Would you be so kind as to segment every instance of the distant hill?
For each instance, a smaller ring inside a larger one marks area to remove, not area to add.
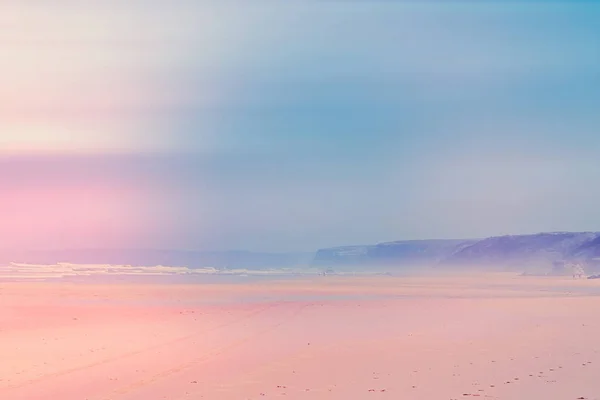
[[[581,249],[599,237],[600,233],[594,232],[553,232],[524,235],[509,235],[486,238],[462,249],[444,260],[444,264],[504,265],[505,266],[520,265],[524,263],[537,264],[546,264],[559,260],[579,258],[585,258]]]
[[[233,268],[246,269],[259,269],[300,267],[309,265],[315,253],[266,253],[243,251],[196,251],[174,250],[138,249],[78,249],[76,250],[25,251],[6,251],[0,252],[0,263],[17,262],[40,264],[53,264],[59,262],[66,262],[84,264],[106,264],[144,266],[164,265],[169,266],[181,266],[191,268],[213,267],[219,269]]]
[[[469,267],[495,267],[507,269],[518,268],[528,265],[549,268],[556,261],[576,259],[582,261],[589,260],[600,255],[600,232],[553,232],[524,235],[510,235],[471,240],[418,240],[391,242],[372,245],[337,247],[318,250],[312,265],[334,267],[382,266],[398,268],[425,265],[444,267],[458,266]]]
[[[598,234],[596,238],[583,244],[578,248],[574,252],[574,256],[582,258],[596,258],[600,257],[600,234]]]

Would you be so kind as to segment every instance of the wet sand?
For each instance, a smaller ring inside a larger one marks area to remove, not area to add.
[[[600,382],[597,371],[600,366],[600,280],[574,281],[568,278],[538,278],[499,274],[464,277],[371,277],[353,278],[319,277],[289,281],[265,281],[237,284],[103,284],[0,282],[0,399],[120,400],[241,399],[461,399],[473,397],[514,400],[525,399],[600,399]]]

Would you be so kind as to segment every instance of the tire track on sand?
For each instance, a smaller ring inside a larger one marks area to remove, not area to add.
[[[143,354],[149,351],[153,351],[196,338],[200,335],[216,331],[224,328],[244,321],[280,305],[277,304],[267,304],[257,309],[249,312],[231,321],[226,322],[211,328],[194,331],[188,334],[174,339],[148,346],[138,350],[127,352],[117,356],[105,358],[98,361],[50,373],[15,384],[3,386],[0,390],[0,392],[17,389],[25,387],[48,380],[61,377],[88,369],[104,365]]]
[[[160,372],[148,378],[138,380],[119,389],[113,391],[105,395],[92,398],[88,397],[89,400],[114,400],[167,378],[190,369],[191,368],[210,361],[216,357],[236,348],[278,328],[296,317],[307,307],[312,304],[297,304],[297,306],[287,317],[283,317],[274,323],[266,327],[232,342],[217,348],[201,356]],[[289,306],[289,303],[280,303],[279,306],[284,305]]]

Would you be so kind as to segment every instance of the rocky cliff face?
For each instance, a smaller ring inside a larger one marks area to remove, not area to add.
[[[598,233],[596,238],[583,244],[573,252],[576,257],[588,259],[600,258],[600,233]]]
[[[480,240],[421,240],[392,242],[372,245],[339,247],[319,250],[316,254],[313,264],[335,266],[398,266],[396,267],[423,265],[454,266],[490,266],[508,268],[526,265],[551,266],[554,261],[575,259],[584,261],[600,256],[600,232],[554,232],[525,235],[511,235],[485,238]]]
[[[526,263],[540,264],[551,263],[557,260],[580,258],[578,254],[579,249],[599,237],[600,233],[588,232],[556,232],[554,233],[543,233],[528,235],[510,235],[486,238],[466,247],[444,260],[446,264],[506,265],[504,266],[519,265]]]

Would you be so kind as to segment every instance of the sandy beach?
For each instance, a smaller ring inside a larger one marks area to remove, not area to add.
[[[379,399],[448,400],[475,397],[512,400],[527,399],[600,399],[600,383],[597,372],[600,361],[600,320],[598,316],[600,280],[522,277],[510,273],[464,277],[321,277],[283,281],[265,281],[245,283],[189,284],[130,283],[108,284],[46,282],[6,282],[0,284],[0,399],[14,400],[59,399],[63,400],[254,399]]]

